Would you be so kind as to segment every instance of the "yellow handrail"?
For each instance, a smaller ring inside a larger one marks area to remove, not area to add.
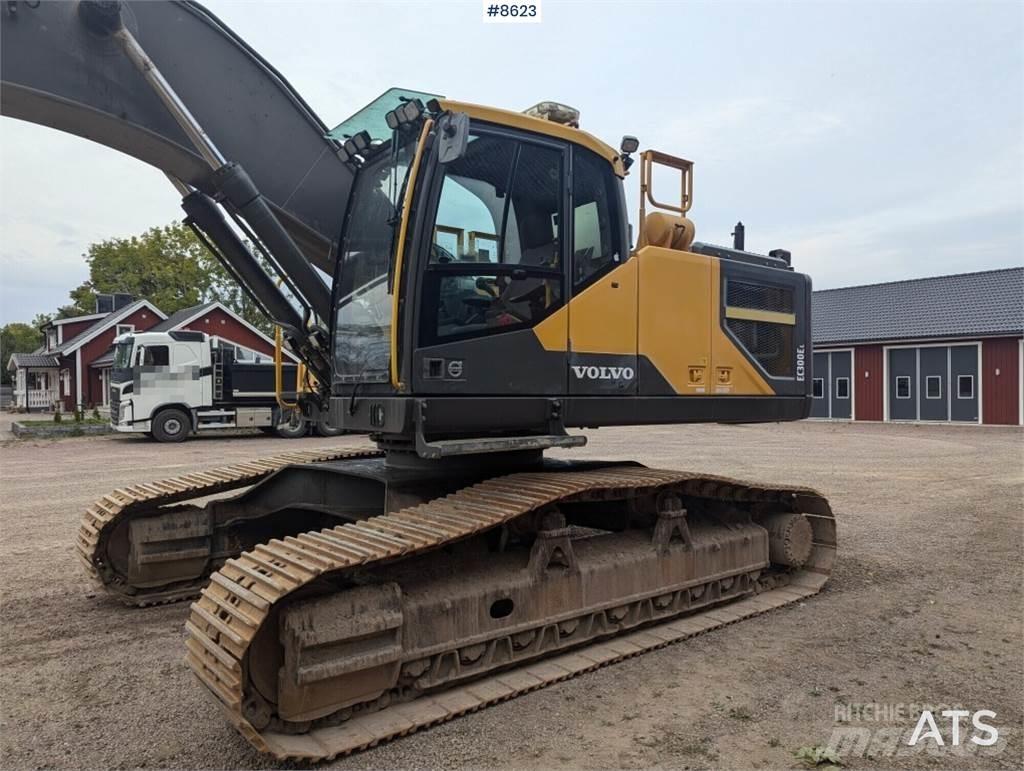
[[[282,410],[289,410],[298,408],[298,402],[290,403],[286,401],[283,396],[283,334],[280,326],[275,326],[275,333],[274,363],[275,367],[275,395],[277,403]],[[300,376],[304,369],[304,365],[300,363],[297,370],[296,385],[296,395],[300,392]]]
[[[403,387],[399,380],[398,343],[398,322],[399,292],[406,237],[410,214],[412,197],[426,141],[433,123],[432,119],[427,119],[422,128],[406,188],[405,197],[397,245],[393,278],[390,338],[390,378],[392,386],[401,391]]]

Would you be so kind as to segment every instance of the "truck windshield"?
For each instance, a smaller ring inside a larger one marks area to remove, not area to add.
[[[340,382],[357,383],[387,382],[389,378],[391,306],[388,283],[389,270],[394,249],[406,179],[416,143],[412,137],[394,153],[384,149],[360,168],[355,180],[339,258],[334,344],[336,377]]]
[[[133,377],[131,369],[132,364],[131,359],[133,351],[134,339],[130,337],[116,344],[114,351],[114,355],[110,377],[110,382],[115,383],[119,383],[131,381]]]
[[[113,367],[116,369],[124,369],[131,367],[131,357],[133,346],[133,340],[130,338],[117,344],[115,348]]]

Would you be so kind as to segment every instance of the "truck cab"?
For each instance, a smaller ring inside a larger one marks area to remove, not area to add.
[[[144,332],[124,334],[115,339],[115,357],[110,379],[111,425],[115,430],[125,432],[151,432],[153,419],[162,409],[174,408],[190,414],[194,408],[213,403],[212,378],[206,375],[212,371],[211,346],[207,335],[200,332]],[[184,430],[185,425],[170,427]]]

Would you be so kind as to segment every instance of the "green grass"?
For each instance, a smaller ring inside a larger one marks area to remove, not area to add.
[[[15,421],[27,426],[30,425],[48,426],[71,427],[78,425],[105,425],[109,423],[109,419],[104,419],[86,418],[79,422],[75,422],[73,418],[65,416],[61,422],[57,423],[52,418],[44,419],[21,420]]]
[[[826,771],[829,769],[835,769],[843,765],[837,754],[833,751],[823,746],[803,746],[794,752],[794,756],[798,761],[802,761],[806,766],[822,768]]]

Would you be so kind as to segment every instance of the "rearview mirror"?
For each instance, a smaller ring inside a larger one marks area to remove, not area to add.
[[[461,158],[465,153],[468,145],[469,123],[469,117],[464,113],[447,113],[438,120],[438,163],[446,164]]]

